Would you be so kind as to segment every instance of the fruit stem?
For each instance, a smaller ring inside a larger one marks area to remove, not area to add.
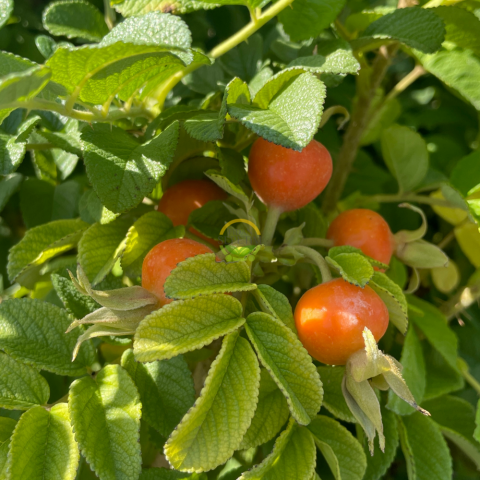
[[[271,245],[279,218],[282,212],[281,208],[274,206],[270,206],[268,210],[267,216],[263,227],[262,234],[262,243],[267,246]]]
[[[300,245],[306,246],[317,247],[323,247],[328,248],[333,247],[334,243],[333,240],[322,238],[303,238],[305,239],[301,240]]]
[[[301,245],[296,246],[292,247],[309,259],[313,261],[318,267],[320,271],[322,278],[322,283],[325,283],[333,279],[328,265],[324,258],[320,253],[313,249],[309,247]]]

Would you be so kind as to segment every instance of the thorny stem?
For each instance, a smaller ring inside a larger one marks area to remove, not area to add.
[[[268,246],[271,245],[277,224],[282,211],[279,207],[271,206],[270,205],[267,215],[261,234],[262,239],[262,243]]]
[[[309,247],[300,245],[295,245],[297,246],[291,247],[296,249],[300,253],[302,253],[306,257],[314,262],[318,267],[321,273],[322,279],[322,283],[326,283],[332,279],[331,273],[328,265],[323,256],[315,250]]]

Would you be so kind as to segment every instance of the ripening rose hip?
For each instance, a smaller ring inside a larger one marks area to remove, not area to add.
[[[154,294],[159,298],[159,302],[161,306],[171,303],[173,300],[166,298],[164,290],[165,281],[177,264],[191,257],[198,255],[213,252],[208,247],[204,245],[189,239],[171,239],[162,242],[153,247],[146,256],[143,262],[142,269],[142,287]]]
[[[365,347],[362,333],[365,327],[371,331],[377,342],[383,337],[388,326],[389,316],[387,308],[379,296],[368,286],[362,288],[351,284],[341,279],[334,279],[309,290],[302,296],[297,305],[294,313],[296,326],[300,340],[311,356],[320,362],[330,365],[344,365],[352,354]]]
[[[385,264],[389,264],[392,255],[395,247],[395,241],[389,226],[382,216],[376,212],[368,209],[353,209],[344,212],[337,216],[330,225],[327,234],[327,238],[333,240],[335,246],[342,246],[347,245],[355,247],[359,249],[366,255]]]
[[[225,200],[228,196],[224,191],[211,181],[205,180],[185,180],[174,185],[166,190],[159,202],[158,210],[166,215],[172,222],[174,226],[183,225],[187,225],[189,216],[193,211],[200,208],[210,201],[217,200]],[[191,227],[190,231],[196,235],[214,245],[219,245],[216,241],[206,237]]]
[[[248,174],[252,187],[260,199],[269,206],[278,208],[283,212],[292,211],[303,207],[312,201],[324,190],[332,175],[332,160],[328,151],[320,142],[313,140],[300,152],[276,145],[259,137],[251,148],[248,166]]]

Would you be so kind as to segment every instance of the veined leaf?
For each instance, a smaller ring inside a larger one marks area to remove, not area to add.
[[[348,430],[335,420],[325,416],[319,415],[313,419],[308,428],[313,435],[316,445],[322,453],[330,467],[336,480],[362,480],[367,466],[365,454],[359,442]]]
[[[14,3],[13,0],[0,0],[0,28],[4,26],[8,21],[10,17],[13,12]]]
[[[307,71],[311,71],[315,73],[328,73],[344,75],[349,74],[357,74],[360,68],[360,65],[351,50],[343,49],[339,48],[331,54],[326,56],[318,54],[306,57],[299,57],[289,63],[287,68],[294,67],[300,67]]]
[[[70,387],[69,400],[69,410],[76,439],[83,455],[92,468],[102,480],[130,480],[139,476],[141,469],[141,458],[139,438],[141,407],[138,393],[132,380],[126,371],[118,365],[106,365],[95,378],[88,376],[75,380]]]
[[[11,418],[4,417],[0,417],[0,478],[3,480],[6,478],[6,470],[7,458],[10,440],[16,425],[17,421]]]
[[[407,385],[415,399],[417,404],[421,404],[425,392],[426,384],[426,375],[425,364],[421,344],[414,328],[410,328],[406,335],[405,342],[402,351],[400,362],[403,367],[402,375]],[[414,413],[415,409],[409,405],[396,395],[390,389],[389,394],[389,400],[386,407],[399,415],[407,415]]]
[[[174,302],[165,306],[146,317],[137,328],[134,341],[134,351],[136,360],[146,362],[156,360],[169,359],[179,354],[200,348],[210,343],[214,340],[239,328],[246,321],[242,316],[242,308],[240,302],[231,296],[223,294],[216,294],[203,297]]]
[[[212,170],[206,171],[206,176],[214,182],[221,188],[229,194],[233,196],[243,202],[248,211],[250,204],[250,199],[241,187],[232,183],[228,178],[219,174],[218,171]]]
[[[23,480],[71,480],[75,479],[80,457],[78,447],[75,441],[66,404],[62,403],[52,407],[49,412],[41,406],[34,407],[22,415],[15,428],[11,441],[7,465],[8,478]]]
[[[336,269],[341,274],[342,278],[348,282],[363,288],[371,279],[374,274],[374,269],[368,260],[363,256],[357,253],[342,253],[330,256],[330,252],[326,259],[327,263]]]
[[[136,385],[139,392],[142,405],[142,418],[165,437],[168,437],[194,403],[195,399],[195,392],[192,377],[185,359],[180,355],[169,360],[165,360],[144,364],[135,361],[132,350],[127,350],[122,356],[122,365],[127,371]]]
[[[131,223],[131,219],[124,217],[120,217],[112,222],[104,225],[96,223],[88,228],[81,238],[78,245],[78,260],[85,273],[88,278],[94,285],[102,281],[111,270],[117,260],[123,252],[125,248],[125,239]]]
[[[320,366],[322,367],[317,367],[323,387],[324,391],[323,406],[333,415],[341,420],[352,423],[356,423],[356,419],[352,414],[344,398],[341,385],[345,372],[345,367],[337,366],[333,367],[329,366]]]
[[[217,293],[244,291],[248,291],[256,289],[256,284],[250,283],[250,268],[244,261],[231,263],[217,262],[214,254],[207,254],[191,257],[180,263],[167,278],[165,282],[165,294],[168,298],[179,299],[185,299],[201,295]]]
[[[89,2],[84,0],[71,0],[67,1],[61,0],[59,1],[50,3],[43,13],[43,25],[48,32],[55,36],[65,36],[70,39],[73,38],[81,38],[95,42],[101,40],[109,31],[102,14],[96,7]]]
[[[122,256],[121,262],[124,272],[131,277],[138,277],[141,275],[142,263],[147,253],[157,244],[165,240],[180,237],[184,232],[183,226],[174,227],[170,219],[165,215],[157,211],[152,211],[139,218],[128,231],[125,250]]]
[[[260,387],[257,407],[250,426],[244,436],[239,449],[249,449],[263,444],[274,438],[289,418],[289,408],[284,396],[275,383],[266,369],[261,369]]]
[[[413,48],[426,53],[433,53],[439,49],[444,40],[445,32],[444,22],[432,11],[418,7],[398,9],[377,19],[366,28],[361,37],[353,43],[353,48],[358,49],[367,46],[371,49],[379,45],[376,39],[397,40]]]
[[[400,423],[400,434],[401,446],[407,462],[407,470],[409,478],[413,478],[417,480],[430,480],[434,478],[440,480],[450,480],[452,477],[452,461],[448,447],[442,436],[438,426],[429,418],[417,412],[409,416],[403,417]]]
[[[78,219],[76,220],[58,220],[28,230],[22,240],[11,249],[9,254],[8,271],[9,277],[12,282],[15,280],[23,285],[22,275],[28,270],[43,264],[50,259],[75,247],[88,224]]]
[[[15,360],[6,354],[0,353],[0,407],[9,409],[24,410],[36,405],[42,405],[46,404],[49,398],[50,392],[49,386],[46,380],[39,374],[37,370]]]
[[[246,330],[249,337],[253,344],[262,363],[267,369],[286,398],[292,415],[301,424],[307,425],[320,409],[323,395],[322,383],[310,357],[294,333],[274,317],[264,313],[258,312],[249,315],[247,319]]]
[[[316,451],[313,437],[309,430],[299,426],[291,419],[288,426],[276,440],[273,450],[261,463],[250,470],[242,474],[239,480],[287,480],[291,479],[302,480],[311,480],[314,473],[316,458]]]
[[[257,405],[260,371],[256,357],[248,341],[241,337],[237,331],[224,338],[221,351],[212,365],[199,398],[170,437],[165,446],[165,454],[169,462],[177,469],[184,471],[208,471],[225,462],[240,445],[243,437],[249,426]]]
[[[261,284],[257,286],[256,298],[261,304],[262,308],[269,310],[265,313],[269,313],[284,323],[292,332],[296,333],[295,321],[294,320],[292,308],[286,296],[269,285]]]
[[[193,0],[177,0],[173,3],[169,0],[121,0],[115,2],[113,6],[116,10],[124,16],[127,17],[134,15],[142,15],[152,11],[159,11],[169,13],[181,14],[190,12],[201,9],[211,9],[217,7],[218,5],[201,1]]]
[[[285,147],[300,151],[310,142],[318,128],[323,110],[323,104],[326,94],[325,85],[312,74],[300,68],[293,68],[278,73],[263,86],[256,95],[252,105],[248,105],[236,103],[228,105],[228,113],[250,129],[267,140]]]
[[[151,192],[159,180],[165,173],[173,158],[177,144],[179,132],[179,123],[174,123],[152,140],[143,145],[119,127],[113,127],[103,124],[95,124],[91,128],[83,130],[81,134],[85,165],[89,179],[103,205],[115,213],[121,213],[138,205],[145,196]]]
[[[95,223],[106,224],[111,222],[120,215],[111,211],[102,204],[94,190],[91,189],[84,192],[79,202],[79,209],[80,217],[85,221],[89,223]]]
[[[89,342],[84,343],[75,361],[71,361],[78,334],[74,332],[64,334],[72,320],[66,311],[50,303],[25,298],[5,300],[0,305],[0,348],[15,359],[48,371],[61,375],[78,376],[86,373],[86,367],[91,366],[95,359],[93,347]]]
[[[291,9],[287,8],[279,14],[279,19],[288,35],[292,41],[306,40],[310,38],[315,38],[335,20],[345,5],[345,0],[296,0]]]

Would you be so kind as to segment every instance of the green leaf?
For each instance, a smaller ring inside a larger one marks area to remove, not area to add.
[[[419,52],[415,52],[422,65],[428,72],[435,76],[447,86],[457,92],[461,98],[470,103],[478,110],[480,110],[480,93],[477,87],[480,76],[480,60],[469,50],[451,50],[447,51],[441,51],[431,55],[423,55]]]
[[[296,333],[296,330],[292,307],[287,297],[269,285],[261,284],[257,286],[256,298],[262,306],[264,308],[273,316],[285,324],[292,332]]]
[[[132,221],[127,217],[121,217],[108,224],[102,225],[97,223],[89,227],[80,240],[78,246],[78,260],[88,278],[94,285],[103,280],[113,267],[125,248],[125,239]]]
[[[250,205],[250,201],[248,196],[240,186],[234,184],[225,176],[219,175],[218,171],[212,170],[206,171],[206,176],[214,182],[221,188],[229,194],[233,196],[243,202],[246,207]]]
[[[416,333],[414,328],[410,328],[406,335],[401,357],[400,362],[403,367],[402,375],[407,385],[414,397],[417,404],[421,404],[425,392],[426,384],[426,376],[425,363],[421,346],[420,341]],[[387,408],[400,415],[407,415],[414,413],[415,409],[402,400],[390,390]]]
[[[382,452],[376,444],[374,448],[374,456],[367,454],[367,468],[365,473],[364,480],[378,480],[385,477],[383,477],[395,458],[399,442],[398,424],[396,415],[392,412],[382,407],[382,417],[385,439],[385,452]]]
[[[70,387],[69,400],[69,409],[72,423],[81,452],[95,473],[103,480],[130,480],[138,477],[141,471],[141,456],[139,438],[141,407],[138,393],[132,380],[126,371],[118,365],[106,365],[95,378],[88,376],[75,380]]]
[[[7,203],[10,198],[17,190],[23,179],[23,175],[17,173],[7,175],[0,179],[0,213]]]
[[[401,287],[398,285],[385,274],[376,271],[373,276],[369,284],[369,285],[380,297],[388,308],[390,321],[404,334],[407,330],[408,324],[408,307],[406,299]]]
[[[255,76],[262,62],[263,41],[262,36],[258,34],[254,34],[247,40],[228,52],[219,59],[220,64],[231,77],[238,77],[248,82]]]
[[[98,123],[89,128],[82,131],[82,144],[85,152],[84,159],[88,177],[101,202],[110,210],[117,213],[121,213],[134,207],[140,203],[146,195],[151,192],[159,180],[165,173],[172,160],[177,145],[179,129],[178,123],[174,123],[159,135],[144,145],[140,145],[135,139],[120,128]]]
[[[336,480],[362,480],[367,466],[366,457],[362,447],[358,441],[348,430],[335,420],[325,416],[319,415],[313,419],[308,428],[313,434],[316,445],[322,453],[330,467]]]
[[[438,427],[432,420],[418,412],[404,418],[399,422],[401,446],[407,462],[407,470],[409,478],[417,480],[430,480],[434,478],[437,480],[450,480],[452,477],[452,461],[448,447]]]
[[[214,340],[239,328],[246,321],[242,316],[242,308],[240,302],[231,296],[223,294],[218,294],[181,301],[177,301],[167,305],[149,315],[140,323],[135,334],[134,345],[135,359],[145,362],[172,358],[179,354],[198,349],[210,343]]]
[[[319,54],[306,57],[299,57],[289,63],[287,68],[294,67],[299,67],[307,71],[311,71],[315,73],[329,73],[345,75],[348,74],[357,74],[360,69],[360,65],[351,50],[339,48],[330,55],[324,56]]]
[[[82,220],[58,220],[28,230],[22,240],[11,249],[8,258],[8,271],[9,277],[12,282],[15,280],[21,284],[24,283],[22,278],[34,267],[40,266],[48,260],[75,247],[80,238],[87,226]]]
[[[142,418],[165,437],[168,437],[182,418],[193,405],[195,400],[195,392],[192,377],[185,359],[180,355],[169,360],[165,360],[144,364],[136,362],[131,348],[123,354],[121,364],[127,371],[136,385],[139,392],[142,405]]]
[[[427,173],[429,162],[429,156],[425,140],[417,133],[405,126],[394,125],[382,131],[381,140],[382,152],[384,160],[388,168],[398,181],[400,192],[408,192],[414,190],[421,182]]]
[[[479,443],[480,441],[480,399],[477,405],[477,409],[475,419],[475,426],[474,437]]]
[[[180,472],[174,470],[163,468],[149,468],[142,470],[142,474],[140,475],[139,480],[206,480],[205,474],[191,474]]]
[[[307,425],[315,416],[321,407],[323,394],[322,383],[311,358],[294,333],[275,318],[265,313],[257,312],[250,314],[247,318],[246,330],[262,363],[267,369],[286,398],[292,415],[300,424]]]
[[[201,207],[192,211],[189,216],[188,223],[193,228],[209,238],[218,239],[220,232],[225,224],[226,223],[236,218],[227,208],[222,200],[214,200],[208,202]]]
[[[316,451],[313,437],[307,429],[299,426],[291,419],[287,429],[283,431],[276,441],[272,451],[261,463],[250,470],[242,474],[239,480],[287,480],[291,479],[302,480],[311,480],[314,473],[316,461]]]
[[[445,22],[446,31],[445,40],[454,44],[459,47],[473,51],[476,55],[480,55],[480,19],[472,12],[462,8],[458,8],[454,6],[441,6],[434,9],[434,13],[440,17]]]
[[[332,367],[328,366],[316,367],[322,382],[324,391],[323,406],[333,415],[341,420],[352,423],[356,423],[356,419],[352,414],[346,402],[342,392],[341,386],[345,371],[345,367],[338,366]]]
[[[68,312],[76,319],[81,319],[101,307],[98,303],[89,296],[81,293],[76,289],[71,280],[63,277],[57,274],[52,274],[51,279],[54,289]]]
[[[92,188],[84,192],[79,202],[79,209],[81,218],[85,221],[91,223],[97,222],[103,225],[111,222],[120,215],[118,213],[114,213],[103,206],[97,195]]]
[[[43,13],[43,27],[50,33],[55,36],[64,36],[68,38],[79,38],[94,41],[100,41],[109,31],[101,12],[89,2],[82,0],[61,0],[59,1],[50,3]]]
[[[252,105],[236,103],[228,105],[228,113],[248,128],[267,140],[285,147],[300,151],[310,142],[318,128],[323,110],[323,104],[326,94],[325,85],[311,73],[305,72],[299,68],[283,70],[270,79],[259,91],[256,95]]]
[[[142,267],[143,261],[146,255],[154,246],[163,241],[168,239],[177,238],[183,235],[184,231],[183,226],[174,227],[170,219],[165,215],[157,211],[152,211],[139,218],[130,228],[127,235],[125,251],[122,256],[121,262],[123,270],[128,276],[135,277],[141,276]]]
[[[92,365],[95,359],[93,346],[88,341],[83,345],[75,361],[71,361],[78,334],[74,332],[65,333],[72,320],[66,311],[50,303],[25,298],[6,300],[0,304],[0,347],[8,354],[15,359],[59,375],[77,376],[86,374],[86,368]]]
[[[10,440],[16,425],[17,421],[11,418],[4,417],[0,417],[0,477],[2,480],[6,478],[6,468],[8,451]]]
[[[13,12],[14,3],[13,0],[0,0],[0,28],[4,26],[8,21],[10,17]]]
[[[244,179],[246,175],[245,166],[245,162],[242,154],[232,149],[224,148],[220,148],[219,153],[219,162],[221,169],[222,174],[228,178],[233,184],[237,185]]]
[[[316,37],[334,21],[345,5],[345,0],[297,0],[290,7],[284,10],[279,14],[279,19],[283,26],[285,31],[289,36],[292,41],[305,40]]]
[[[47,381],[34,369],[22,363],[18,362],[4,353],[0,353],[0,407],[9,409],[22,410],[26,410],[33,406],[46,404],[49,398],[50,390]]]
[[[409,311],[412,322],[419,327],[433,347],[439,352],[451,368],[458,372],[457,361],[457,350],[458,340],[456,335],[449,327],[446,319],[440,311],[430,303],[413,296],[409,296],[408,301],[414,308]]]
[[[476,188],[480,183],[480,151],[475,151],[458,161],[452,171],[450,177],[451,184],[465,197],[470,194],[468,192],[478,189]]]
[[[164,286],[165,294],[168,298],[179,299],[185,299],[207,294],[233,292],[250,291],[256,289],[256,284],[250,283],[250,269],[246,262],[241,261],[232,263],[217,262],[215,254],[208,253],[189,258],[179,263],[167,278]]]
[[[224,338],[220,352],[212,365],[199,398],[170,437],[165,446],[165,454],[172,467],[183,471],[198,472],[210,470],[227,461],[241,444],[242,439],[250,424],[257,404],[259,387],[260,371],[256,357],[248,341],[241,337],[237,331]]]
[[[398,9],[389,14],[383,16],[369,25],[358,40],[353,42],[353,48],[358,49],[368,45],[370,49],[382,44],[373,40],[379,39],[397,40],[413,48],[426,53],[433,53],[439,49],[444,40],[445,30],[443,21],[432,11],[418,7]]]
[[[133,15],[142,15],[152,11],[159,11],[169,13],[187,13],[201,9],[211,9],[217,7],[217,5],[210,3],[194,0],[177,0],[173,3],[169,0],[116,0],[113,7],[126,18]]]
[[[178,47],[185,49],[189,49],[191,45],[191,34],[187,25],[182,19],[176,16],[154,11],[141,16],[137,16],[126,19],[115,27],[101,42],[102,46],[110,45],[119,41],[137,45],[152,45]]]
[[[70,422],[68,409],[65,402],[52,407],[49,411],[39,406],[31,408],[28,412],[24,413],[17,424],[11,440],[7,464],[8,478],[23,480],[71,480],[75,479],[80,457],[78,449]]]
[[[362,287],[362,288],[370,281],[374,274],[374,270],[371,264],[363,255],[356,253],[342,253],[331,255],[329,251],[329,255],[326,258],[327,263],[338,271],[344,280],[355,285]]]
[[[257,407],[250,426],[244,436],[241,444],[239,448],[243,450],[256,447],[269,441],[276,436],[289,417],[289,408],[284,396],[266,370],[262,368],[260,380],[260,387]]]

